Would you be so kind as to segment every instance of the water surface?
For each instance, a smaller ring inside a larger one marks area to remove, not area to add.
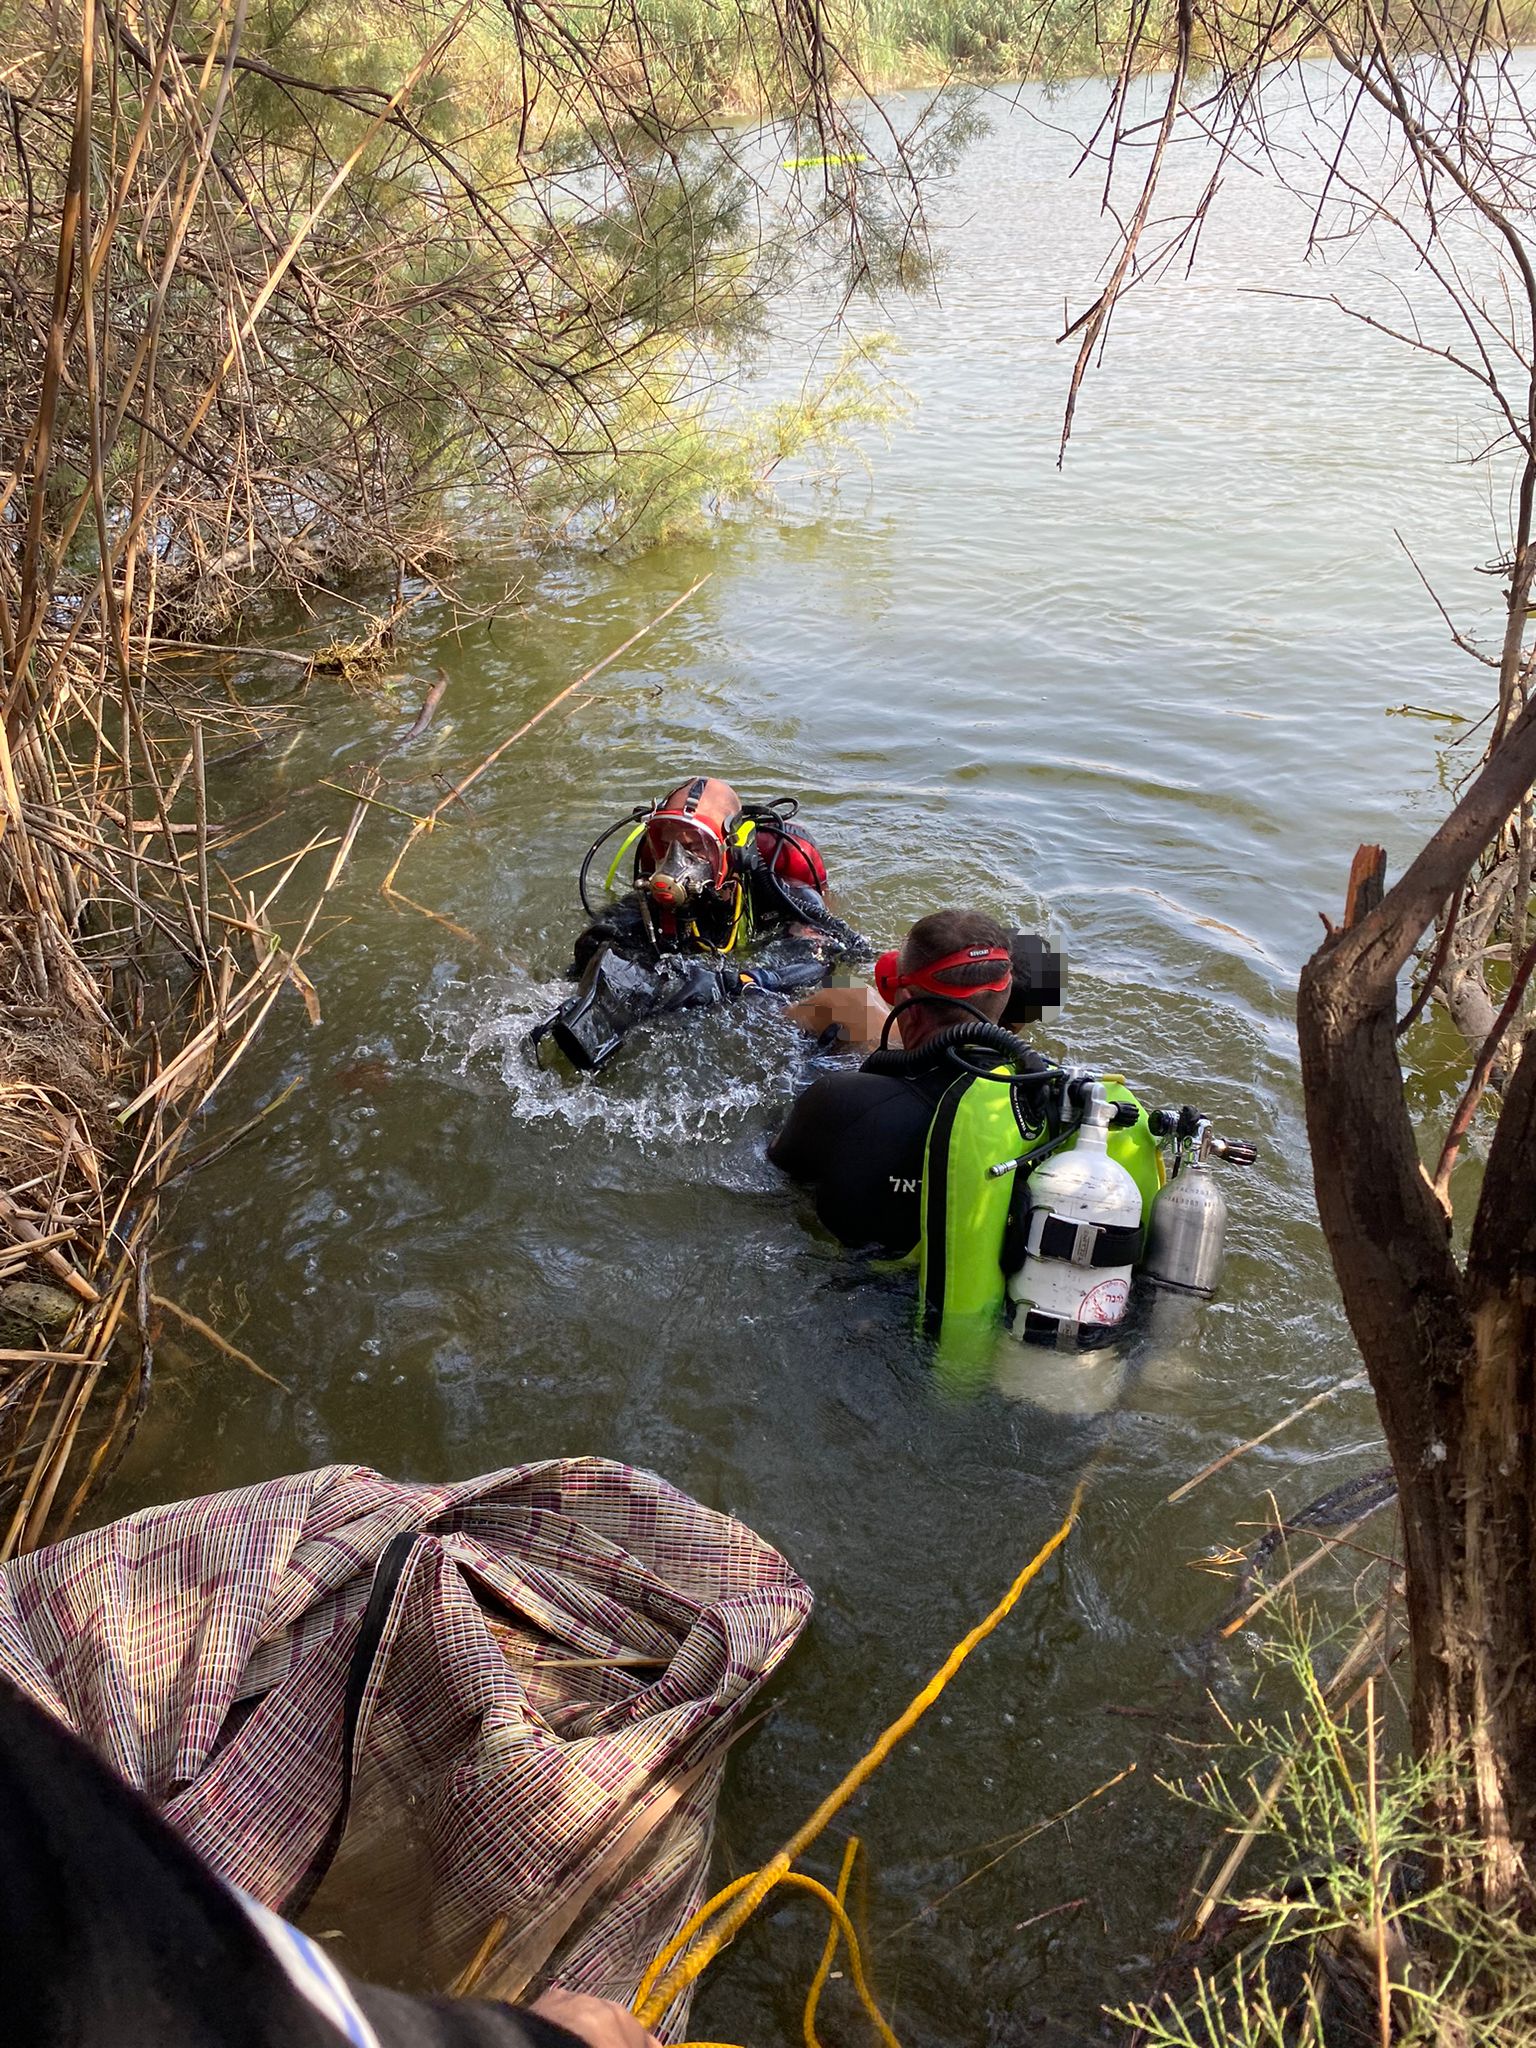
[[[1334,288],[1298,263],[1301,210],[1246,173],[1210,227],[1193,277],[1132,299],[1088,391],[1065,471],[1054,465],[1068,361],[1055,341],[1064,297],[1082,306],[1104,238],[1094,186],[1066,176],[1099,87],[995,99],[992,128],[935,196],[942,290],[863,316],[897,330],[916,413],[833,497],[806,487],[704,546],[552,567],[522,613],[455,634],[429,604],[415,614],[396,702],[408,718],[441,663],[451,682],[432,732],[389,762],[390,799],[413,810],[708,569],[699,597],[507,756],[409,863],[401,885],[476,936],[388,907],[375,891],[404,823],[376,812],[336,902],[341,923],[310,962],[325,1020],[285,1000],[222,1102],[230,1124],[299,1083],[254,1139],[200,1176],[173,1216],[156,1280],[292,1383],[288,1398],[223,1363],[180,1374],[174,1362],[105,1512],[343,1458],[432,1479],[547,1455],[591,1453],[638,1461],[764,1532],[815,1586],[819,1607],[763,1729],[738,1753],[722,1815],[722,1868],[755,1863],[787,1834],[1041,1542],[1089,1462],[1095,1479],[1079,1535],[860,1804],[876,1980],[909,2044],[1014,2042],[1047,2017],[1065,2041],[1095,2034],[1099,2007],[1138,1988],[1199,1851],[1198,1837],[1149,1781],[1198,1721],[1203,1684],[1234,1685],[1245,1669],[1195,1652],[1226,1590],[1190,1563],[1279,1504],[1293,1509],[1377,1458],[1368,1405],[1346,1396],[1173,1508],[1164,1497],[1189,1472],[1356,1366],[1312,1208],[1292,1018],[1295,978],[1363,838],[1404,859],[1437,811],[1440,728],[1391,707],[1483,708],[1402,547],[1470,618],[1488,603],[1488,483],[1460,461],[1478,431],[1456,380],[1294,292]],[[852,919],[884,943],[926,908],[969,902],[1050,931],[1071,955],[1070,1001],[1049,1044],[1126,1072],[1150,1102],[1196,1101],[1263,1148],[1263,1170],[1236,1183],[1226,1295],[1186,1332],[1146,1341],[1114,1415],[1064,1418],[1007,1389],[945,1399],[912,1342],[904,1289],[858,1276],[763,1161],[763,1144],[806,1074],[806,1051],[777,1020],[740,1015],[644,1034],[598,1084],[531,1073],[520,1039],[560,992],[580,854],[602,823],[699,768],[758,796],[798,792]],[[223,771],[225,814],[281,796],[288,814],[250,863],[346,814],[335,792],[401,729],[395,702],[317,683],[289,751]],[[793,2038],[822,1928],[797,1904],[768,1917],[714,1972],[694,2032],[762,2045]],[[1003,1837],[1058,1811],[1135,1759],[1137,1778],[928,1912]],[[1391,253],[1365,252],[1351,274],[1368,294]]]

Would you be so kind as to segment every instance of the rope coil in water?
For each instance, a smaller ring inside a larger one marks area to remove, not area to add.
[[[840,1937],[847,1943],[855,1988],[886,2048],[900,2047],[868,1988],[856,1935],[842,1903],[858,1842],[849,1842],[837,1893],[791,1867],[928,1711],[975,1648],[1006,1618],[1035,1577],[1069,1536],[1078,1518],[1084,1487],[1080,1481],[1063,1522],[1023,1568],[993,1610],[958,1642],[929,1681],[774,1857],[760,1869],[738,1877],[705,1902],[655,1958],[640,1983],[632,2010],[643,2025],[651,2029],[746,1923],[772,1891],[783,1885],[810,1892],[826,1906],[834,1924],[804,2012],[804,2038],[808,2048],[817,2048],[814,2013]]]

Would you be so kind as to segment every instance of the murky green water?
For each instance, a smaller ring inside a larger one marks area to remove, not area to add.
[[[1068,361],[1054,342],[1064,293],[1081,306],[1103,238],[1094,190],[1065,176],[1096,87],[1062,101],[997,102],[993,128],[935,199],[947,270],[940,299],[889,305],[918,412],[831,500],[806,491],[707,546],[550,571],[525,615],[439,639],[430,606],[417,613],[398,700],[409,717],[440,662],[452,680],[432,733],[388,764],[393,800],[412,809],[707,569],[699,598],[504,761],[408,866],[401,885],[476,933],[473,947],[375,893],[403,825],[375,813],[337,905],[347,919],[311,961],[325,1021],[285,1001],[222,1104],[230,1124],[300,1081],[258,1137],[201,1176],[174,1214],[156,1284],[215,1320],[295,1389],[288,1399],[223,1363],[167,1378],[105,1512],[342,1458],[433,1478],[548,1454],[600,1453],[646,1464],[780,1544],[818,1593],[817,1617],[777,1690],[777,1713],[738,1755],[723,1813],[722,1857],[739,1869],[786,1835],[1041,1541],[1089,1458],[1100,1455],[1081,1533],[862,1803],[876,1978],[908,2043],[1014,2042],[1046,2015],[1071,2039],[1094,2033],[1098,2006],[1137,1988],[1199,1847],[1150,1780],[1213,1675],[1196,1647],[1225,1591],[1189,1562],[1261,1515],[1264,1489],[1294,1508],[1375,1459],[1373,1416],[1351,1395],[1170,1509],[1175,1483],[1355,1364],[1313,1216],[1291,1016],[1295,975],[1363,837],[1406,854],[1437,807],[1436,728],[1388,706],[1483,707],[1397,542],[1398,528],[1451,603],[1487,604],[1487,486],[1456,463],[1477,438],[1457,384],[1320,306],[1255,292],[1331,285],[1297,266],[1301,212],[1247,175],[1210,229],[1195,275],[1125,307],[1062,475],[1053,466]],[[902,1289],[857,1278],[763,1161],[763,1143],[805,1074],[805,1053],[780,1024],[732,1017],[647,1036],[597,1085],[530,1074],[519,1040],[552,999],[575,919],[574,867],[599,824],[698,767],[759,795],[798,791],[854,922],[886,941],[925,908],[971,901],[1059,935],[1074,973],[1058,1039],[1075,1057],[1121,1066],[1153,1101],[1197,1100],[1264,1148],[1263,1171],[1237,1182],[1226,1294],[1183,1339],[1149,1343],[1111,1419],[1064,1419],[1000,1392],[946,1402],[913,1349]],[[391,704],[317,684],[291,752],[224,771],[226,815],[283,795],[290,813],[249,860],[346,813],[318,778],[347,779],[401,728]],[[822,1928],[789,1906],[735,1948],[702,1997],[696,2032],[760,2045],[792,2039]],[[984,1858],[967,1852],[1058,1810],[1134,1759],[1134,1781],[918,1918]]]

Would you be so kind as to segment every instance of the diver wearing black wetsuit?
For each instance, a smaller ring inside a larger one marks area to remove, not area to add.
[[[579,983],[575,994],[530,1035],[535,1050],[547,1035],[577,1068],[598,1068],[616,1051],[627,1029],[644,1018],[736,1000],[745,990],[784,997],[821,986],[837,960],[869,950],[859,934],[830,913],[825,901],[827,872],[813,840],[793,819],[794,799],[747,807],[730,784],[699,775],[610,827],[588,850],[577,884],[590,923],[576,938],[570,977]],[[629,888],[599,909],[588,898],[588,873],[605,843],[627,827],[629,832],[609,870],[610,886],[630,853]]]
[[[798,1099],[768,1152],[770,1162],[813,1189],[818,1218],[848,1247],[903,1258],[916,1248],[922,1231],[921,1190],[926,1140],[937,1106],[958,1071],[940,1049],[931,1062],[899,1076],[865,1069],[822,1076]],[[997,1021],[1013,1022],[1016,1012],[1038,1019],[1040,992],[1030,989],[1034,1007],[1013,1004],[1013,977],[1029,948],[1052,960],[1038,940],[1010,934],[985,915],[946,910],[920,920],[908,936],[889,985],[894,991],[921,990],[923,1000],[906,1000],[895,1019],[907,1052],[917,1052],[939,1032],[977,1010]],[[938,990],[951,989],[956,1001],[945,1002]]]

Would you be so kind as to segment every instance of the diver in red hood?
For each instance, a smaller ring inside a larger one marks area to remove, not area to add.
[[[811,835],[795,821],[795,798],[751,806],[720,778],[700,775],[680,784],[659,802],[639,807],[601,833],[582,861],[578,887],[590,923],[577,939],[571,973],[579,982],[574,995],[531,1035],[535,1048],[549,1036],[574,1066],[598,1068],[616,1051],[626,1031],[644,1017],[678,1009],[711,1006],[750,990],[793,995],[821,986],[838,960],[872,953],[867,941],[828,910],[826,867]],[[605,873],[609,903],[595,908],[588,886],[598,855],[615,838],[619,843]]]

